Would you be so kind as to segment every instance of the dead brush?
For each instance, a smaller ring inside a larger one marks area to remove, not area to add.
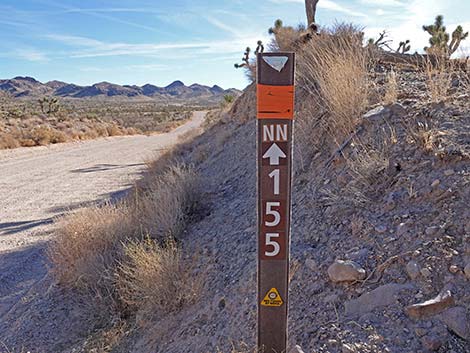
[[[383,102],[386,105],[388,105],[396,103],[398,99],[398,87],[397,76],[396,72],[392,70],[386,75],[385,92]]]
[[[363,141],[357,138],[353,140],[349,153],[343,152],[343,156],[345,160],[345,172],[347,172],[349,182],[343,187],[339,189],[322,189],[323,201],[329,204],[333,204],[339,207],[363,207],[372,202],[375,198],[380,196],[382,189],[387,187],[391,177],[387,175],[387,171],[390,165],[390,145],[393,144],[393,132],[388,133],[384,128],[383,131],[375,135],[367,141]]]
[[[131,223],[129,208],[124,204],[118,205],[106,205],[99,207],[86,208],[66,216],[58,221],[58,227],[57,236],[48,248],[48,254],[52,264],[51,271],[55,278],[63,285],[67,287],[76,287],[89,290],[93,292],[97,291],[113,293],[113,269],[117,261],[122,255],[122,243],[127,237],[132,237],[137,225]]]
[[[351,25],[337,25],[331,29],[325,30],[317,37],[303,46],[299,54],[298,67],[298,77],[300,88],[309,94],[318,97],[328,112],[328,116],[324,119],[321,128],[332,138],[336,145],[340,145],[344,139],[354,131],[360,120],[367,106],[369,89],[368,68],[369,59],[367,52],[362,46],[361,34],[359,29]]]
[[[184,263],[181,252],[173,241],[167,241],[164,245],[160,245],[149,238],[142,242],[131,242],[125,245],[125,258],[119,266],[116,273],[116,279],[120,299],[123,303],[144,316],[152,316],[156,310],[167,312],[177,311],[186,305],[193,303],[200,295],[203,281],[201,276],[194,276],[190,267]]]
[[[153,238],[163,240],[167,238],[178,238],[183,230],[189,217],[197,211],[197,202],[200,196],[200,185],[199,180],[193,168],[181,163],[176,163],[166,168],[161,174],[154,176],[148,175],[137,192],[135,199],[134,210],[134,216],[135,222],[140,222],[140,227],[143,234],[150,234]]]
[[[432,122],[425,120],[420,120],[416,118],[410,121],[404,122],[404,126],[407,133],[408,138],[410,142],[414,143],[423,150],[427,153],[431,153],[435,151],[438,147],[440,143],[440,137],[444,134],[437,127],[433,126]]]
[[[446,101],[449,96],[449,91],[451,87],[452,81],[455,71],[455,69],[452,61],[441,58],[443,59],[438,59],[436,63],[427,62],[424,69],[426,76],[426,84],[430,101],[436,103]]]

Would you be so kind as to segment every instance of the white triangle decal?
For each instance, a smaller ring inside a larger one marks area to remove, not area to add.
[[[281,72],[288,60],[288,56],[263,56],[263,60],[271,67],[279,72]]]

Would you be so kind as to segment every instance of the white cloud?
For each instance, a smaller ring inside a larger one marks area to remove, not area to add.
[[[48,60],[46,54],[35,49],[16,49],[12,54],[12,55],[24,60],[35,62],[49,61]]]
[[[208,22],[219,29],[220,29],[233,35],[236,37],[239,37],[240,35],[240,31],[239,33],[238,28],[235,28],[226,24],[219,20],[215,18],[210,16],[207,16],[205,17]]]
[[[343,6],[331,0],[321,0],[317,5],[319,9],[324,9],[337,12],[343,13],[351,16],[358,17],[367,17],[367,15],[361,12],[359,12]],[[279,4],[284,3],[294,3],[305,4],[305,0],[268,0],[271,2]]]
[[[173,56],[178,57],[180,53],[187,54],[189,58],[197,58],[198,55],[205,54],[210,55],[224,53],[241,53],[248,43],[254,45],[260,39],[267,43],[268,37],[241,37],[230,40],[202,42],[180,43],[139,43],[105,42],[90,38],[77,36],[51,34],[46,36],[49,40],[56,41],[77,48],[69,54],[70,57],[75,58],[102,57],[113,56],[134,56],[159,57],[170,52]]]
[[[360,3],[368,5],[387,6],[392,6],[397,7],[402,6],[406,6],[406,3],[401,2],[396,0],[360,0]]]

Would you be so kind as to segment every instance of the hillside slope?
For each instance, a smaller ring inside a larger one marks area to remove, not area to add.
[[[358,128],[358,140],[380,142],[370,154],[358,157],[354,142],[337,155],[331,153],[328,140],[319,129],[311,133],[309,142],[301,138],[302,115],[298,123],[293,196],[292,271],[290,302],[290,352],[298,345],[306,352],[469,352],[470,292],[469,280],[470,246],[469,240],[470,164],[469,158],[470,120],[468,94],[457,89],[445,103],[424,103],[424,77],[418,73],[399,72],[399,102],[386,106],[379,105],[363,118]],[[254,91],[250,86],[229,115],[204,135],[193,148],[192,157],[203,161],[198,168],[204,183],[207,214],[203,220],[189,226],[181,242],[186,254],[198,254],[198,272],[205,278],[205,290],[194,305],[174,315],[157,316],[154,325],[129,338],[129,345],[116,351],[201,352],[231,351],[233,344],[254,347],[256,327],[256,207],[255,123],[253,113]],[[337,283],[331,266],[336,260],[349,260],[366,272],[366,279]],[[448,291],[451,297],[421,311],[407,307],[433,298]],[[377,141],[385,128],[388,141]],[[384,82],[385,72],[376,76],[376,82]],[[326,147],[312,150],[312,144]],[[301,111],[302,97],[297,108]]]

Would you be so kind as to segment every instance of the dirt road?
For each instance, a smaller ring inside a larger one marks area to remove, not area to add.
[[[23,148],[14,150],[0,151],[0,252],[13,249],[45,239],[55,217],[78,207],[105,199],[130,187],[145,166],[145,162],[176,142],[178,137],[186,132],[199,126],[204,118],[204,112],[196,112],[191,120],[170,133],[150,136],[138,136],[116,137],[85,142],[64,144],[35,148]]]
[[[196,112],[190,121],[169,133],[150,136],[138,136],[116,137],[83,142],[55,145],[47,147],[25,148],[0,152],[0,353],[21,351],[42,352],[69,351],[54,345],[58,342],[72,341],[82,331],[76,321],[67,319],[71,305],[67,304],[66,297],[49,294],[53,284],[47,277],[47,258],[45,254],[47,239],[52,236],[54,228],[54,218],[68,211],[85,205],[103,201],[123,194],[139,176],[145,167],[145,163],[178,141],[178,137],[199,127],[204,120],[205,112]]]

